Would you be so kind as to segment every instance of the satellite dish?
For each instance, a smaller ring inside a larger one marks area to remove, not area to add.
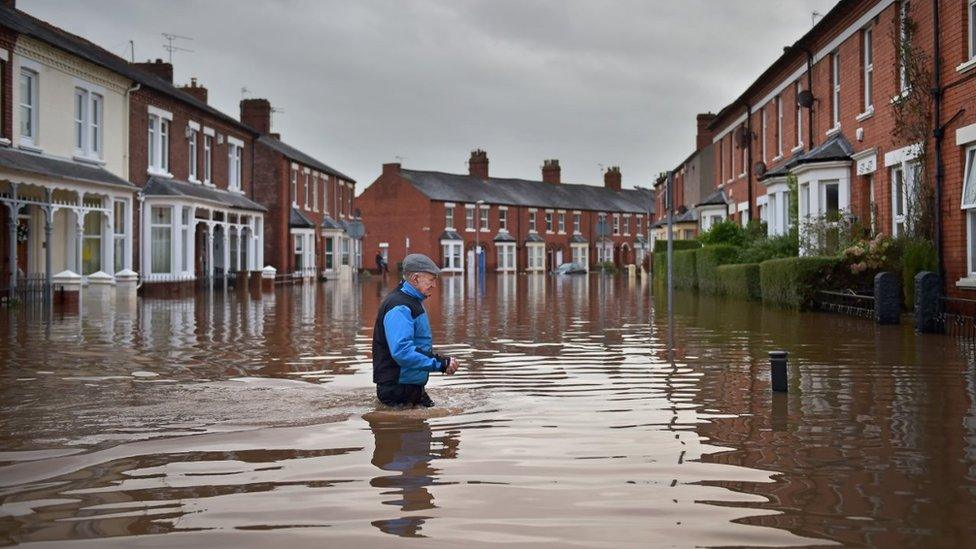
[[[797,104],[804,108],[812,108],[814,103],[815,99],[811,91],[807,90],[801,90],[797,96]]]
[[[753,167],[753,172],[756,177],[761,177],[765,175],[767,171],[767,167],[764,161],[757,161]]]
[[[347,223],[347,232],[351,238],[358,240],[362,238],[365,233],[365,229],[364,225],[361,221],[357,220],[352,220]]]

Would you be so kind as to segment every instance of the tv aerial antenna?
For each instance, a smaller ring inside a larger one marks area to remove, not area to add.
[[[167,42],[162,47],[169,52],[169,63],[172,64],[173,52],[178,51],[193,53],[194,50],[189,49],[174,45],[174,41],[179,40],[187,40],[192,41],[193,37],[184,36],[171,33],[161,33]]]

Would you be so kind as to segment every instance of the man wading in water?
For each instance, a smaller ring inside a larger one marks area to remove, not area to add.
[[[373,355],[373,381],[377,386],[377,396],[382,403],[391,406],[435,406],[424,389],[430,372],[441,372],[452,376],[459,367],[456,359],[432,353],[432,335],[427,314],[421,302],[433,293],[440,270],[432,260],[423,254],[409,254],[403,261],[404,280],[381,303],[374,327],[372,347]]]

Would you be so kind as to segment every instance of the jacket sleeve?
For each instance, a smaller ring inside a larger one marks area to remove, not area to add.
[[[429,372],[439,372],[444,371],[444,363],[438,357],[425,354],[416,348],[413,341],[414,325],[414,320],[408,307],[400,305],[390,309],[385,315],[383,321],[387,343],[394,359],[401,368],[412,369]]]

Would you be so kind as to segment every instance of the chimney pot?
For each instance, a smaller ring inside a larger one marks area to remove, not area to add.
[[[469,162],[469,176],[476,177],[482,179],[488,179],[489,175],[488,169],[489,165],[489,161],[486,151],[481,149],[472,150]]]
[[[561,183],[561,171],[558,159],[549,159],[544,161],[542,169],[543,182],[557,185]]]
[[[621,190],[622,177],[619,166],[610,166],[604,174],[604,182],[605,188],[617,191]]]

